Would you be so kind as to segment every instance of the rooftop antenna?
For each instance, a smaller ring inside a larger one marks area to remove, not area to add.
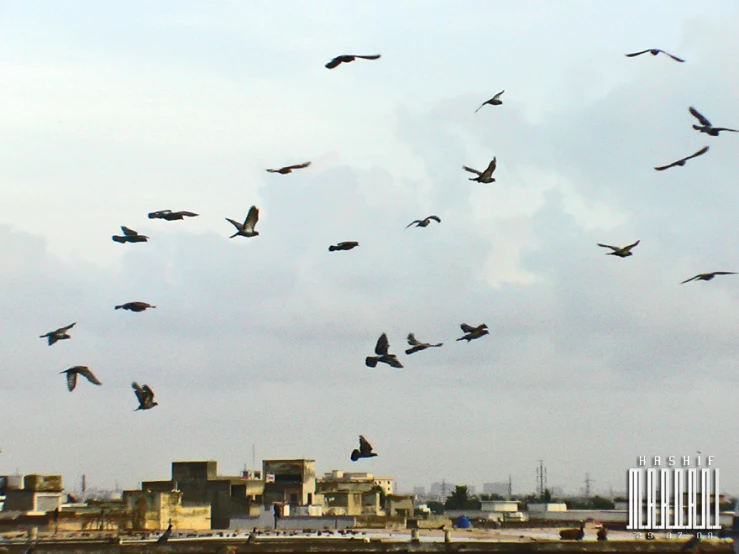
[[[255,444],[253,444],[252,447],[252,470],[255,471],[256,471],[256,461]]]
[[[510,474],[509,473],[508,488],[508,498],[509,500],[513,498],[512,491],[512,478]]]

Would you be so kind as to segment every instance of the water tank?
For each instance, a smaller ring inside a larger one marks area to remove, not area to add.
[[[8,475],[7,480],[7,489],[23,489],[24,480],[24,476],[19,474],[13,475]]]
[[[462,529],[464,529],[471,528],[471,524],[470,519],[466,516],[462,515],[457,518],[456,523],[456,527]]]

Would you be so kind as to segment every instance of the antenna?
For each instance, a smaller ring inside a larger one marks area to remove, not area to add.
[[[512,478],[510,474],[509,473],[508,488],[508,498],[509,500],[512,499],[513,495],[512,494]]]
[[[252,447],[252,468],[255,472],[256,470],[256,463],[255,444],[253,444]]]
[[[537,492],[539,496],[543,496],[546,489],[547,482],[546,469],[543,465],[543,460],[540,459],[539,464],[537,468]]]
[[[585,497],[590,499],[591,495],[591,485],[594,481],[590,478],[590,474],[588,473],[586,474],[585,483]]]

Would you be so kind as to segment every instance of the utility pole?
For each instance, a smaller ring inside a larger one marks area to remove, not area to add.
[[[591,485],[593,481],[590,477],[589,473],[586,474],[585,483],[585,497],[590,499],[591,495]]]
[[[540,459],[539,464],[537,468],[537,494],[542,498],[546,489],[547,482],[546,469],[543,465],[543,460]]]
[[[510,474],[509,473],[508,488],[508,498],[509,500],[512,499],[513,495],[512,494],[512,478]]]

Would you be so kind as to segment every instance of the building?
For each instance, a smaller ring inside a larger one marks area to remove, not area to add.
[[[265,506],[269,506],[275,503],[284,503],[296,506],[312,505],[315,501],[316,485],[315,460],[309,459],[287,459],[283,460],[263,460],[262,469],[264,480],[263,497],[262,501]]]
[[[206,502],[183,504],[183,493],[179,491],[156,492],[141,490],[124,491],[124,500],[127,512],[131,515],[130,528],[137,530],[156,530],[165,529],[170,522],[175,529],[202,530],[211,529],[211,505]]]
[[[493,495],[493,494],[505,497],[509,495],[509,482],[490,482],[483,484],[483,494],[489,495]]]
[[[370,473],[355,473],[333,470],[317,480],[316,487],[317,502],[323,504],[325,513],[332,515],[383,515],[385,511],[385,500],[392,495],[394,480],[389,477],[376,477]]]
[[[182,507],[210,505],[210,529],[225,529],[229,527],[231,514],[247,514],[259,511],[259,507],[262,502],[265,484],[258,472],[245,471],[240,476],[218,476],[216,461],[180,461],[172,463],[171,479],[164,481],[142,481],[142,491],[149,492],[169,493],[175,491],[181,493]]]
[[[481,511],[486,513],[488,519],[491,519],[503,521],[520,521],[524,519],[524,515],[519,510],[519,501],[513,500],[493,500],[491,501],[481,501]]]
[[[67,497],[63,493],[62,479],[61,475],[11,475],[2,477],[5,483],[4,492],[5,499],[3,503],[3,512],[18,512],[30,514],[44,514],[60,509],[62,504],[62,496]]]

